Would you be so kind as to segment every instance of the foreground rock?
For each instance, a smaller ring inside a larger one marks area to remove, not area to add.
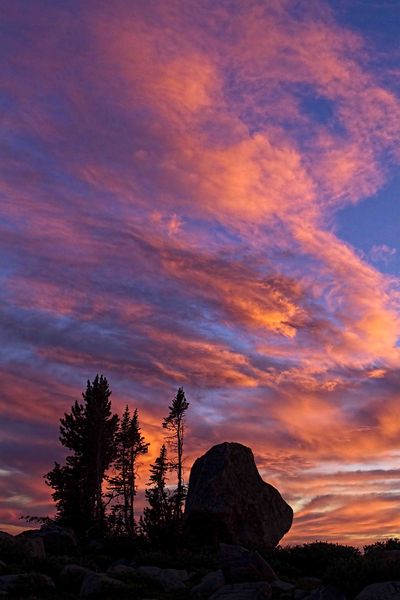
[[[111,566],[107,569],[106,574],[111,577],[126,582],[133,581],[138,578],[137,570],[129,565],[121,564],[116,564]]]
[[[306,600],[347,600],[346,594],[333,585],[326,585],[328,586],[323,586],[313,591],[311,594],[306,596]]]
[[[41,561],[46,558],[46,553],[43,539],[33,536],[20,534],[16,536],[0,531],[0,560],[4,560],[6,562],[20,562],[25,559],[31,559]]]
[[[25,547],[22,541],[11,535],[6,532],[0,531],[0,559],[1,559],[7,562],[15,560],[20,560],[25,557],[29,556],[29,553]]]
[[[204,455],[196,460],[191,470],[185,513],[185,530],[191,538],[204,543],[217,542],[238,543],[250,548],[262,548],[275,546],[290,528],[293,520],[293,511],[274,487],[263,481],[258,472],[251,449],[237,443],[226,442],[213,447]]]
[[[51,592],[55,592],[55,584],[51,578],[41,573],[22,573],[20,574],[13,574],[0,576],[0,592],[4,592],[11,595],[22,595],[34,593],[41,593],[45,594]]]
[[[33,540],[42,540],[46,554],[61,555],[73,553],[76,551],[78,544],[77,538],[72,530],[68,528],[64,528],[56,525],[45,525],[38,529],[26,530],[15,537],[25,543],[30,542],[34,544]]]
[[[223,574],[221,569],[217,571],[214,571],[207,574],[203,577],[199,584],[193,587],[191,591],[191,597],[195,600],[202,600],[208,598],[215,592],[225,585],[226,582]]]
[[[60,574],[60,582],[64,590],[78,593],[81,588],[83,581],[87,575],[94,573],[90,570],[80,565],[72,564],[67,564],[62,570]]]
[[[186,589],[185,582],[190,578],[186,570],[174,569],[163,569],[153,566],[142,566],[137,569],[137,574],[141,577],[158,585],[164,592],[178,592]]]
[[[271,586],[265,582],[253,582],[251,583],[241,583],[223,586],[210,597],[210,600],[270,600],[272,593]]]
[[[355,600],[396,600],[400,598],[400,581],[386,581],[388,582],[376,583],[370,585],[365,588],[357,595]]]
[[[21,539],[21,543],[22,543],[27,554],[31,559],[42,560],[46,560],[46,554],[44,542],[42,538],[38,537],[27,537]]]
[[[219,558],[222,571],[225,579],[227,583],[234,583],[258,581],[264,581],[271,582],[278,579],[276,574],[270,566],[257,551],[250,551],[240,546],[221,543],[219,546]]]
[[[126,592],[129,589],[127,585],[120,581],[112,578],[102,573],[90,573],[84,578],[79,595],[80,598],[93,598],[105,596],[110,596],[118,598],[120,593]]]
[[[276,590],[281,593],[290,593],[294,591],[295,589],[295,585],[291,583],[281,580],[277,579],[273,581],[272,580],[271,585],[273,590]]]

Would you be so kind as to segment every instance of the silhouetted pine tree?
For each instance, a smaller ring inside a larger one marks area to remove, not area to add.
[[[47,484],[55,490],[52,495],[57,507],[56,521],[64,526],[72,527],[77,531],[83,531],[87,526],[88,520],[87,509],[85,501],[85,495],[81,471],[77,465],[68,456],[66,465],[62,466],[56,462],[54,468],[44,476]]]
[[[138,418],[138,412],[136,408],[132,417],[127,405],[121,420],[119,429],[116,436],[116,455],[114,463],[114,475],[108,479],[110,490],[110,497],[123,500],[114,504],[112,508],[112,518],[116,525],[122,532],[133,535],[135,531],[134,504],[136,493],[136,481],[138,462],[138,458],[148,452],[149,443],[147,443],[141,433]]]
[[[159,455],[150,467],[149,486],[145,491],[145,496],[148,502],[149,506],[144,508],[143,514],[140,520],[140,527],[151,542],[158,541],[168,534],[168,529],[171,524],[173,517],[173,507],[170,493],[166,486],[167,473],[169,469],[169,465],[166,446],[162,445]]]
[[[170,461],[170,468],[177,472],[177,488],[174,497],[175,501],[174,514],[175,518],[179,520],[183,516],[182,508],[186,494],[186,490],[183,479],[183,453],[184,441],[185,419],[185,414],[189,406],[185,396],[184,390],[180,386],[170,408],[168,416],[164,418],[163,424],[163,428],[167,429],[170,433],[168,437],[168,443],[175,453],[175,458]]]
[[[67,457],[65,467],[55,463],[55,467],[45,476],[46,483],[56,491],[52,494],[57,506],[57,520],[79,531],[83,531],[94,525],[102,529],[104,528],[104,505],[102,487],[105,473],[114,459],[115,451],[114,441],[118,425],[118,416],[111,413],[110,391],[106,377],[96,375],[92,383],[88,381],[82,404],[75,402],[70,413],[66,413],[60,420],[60,443],[74,453]]]

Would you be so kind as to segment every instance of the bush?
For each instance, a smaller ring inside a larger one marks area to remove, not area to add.
[[[377,556],[382,556],[382,553],[390,551],[399,551],[400,555],[400,540],[397,538],[390,538],[383,541],[379,541],[369,545],[364,546],[363,551],[364,549],[364,555],[368,557]]]
[[[122,558],[128,558],[132,559],[148,550],[149,546],[145,539],[140,536],[133,536],[135,537],[121,535],[117,536],[109,535],[104,538],[104,548],[107,554],[108,554],[115,559]]]
[[[357,594],[366,586],[375,583],[393,580],[398,580],[400,569],[400,558],[387,560],[382,555],[379,555],[373,552],[363,556],[354,557],[349,560],[341,560],[331,566],[326,572],[324,578],[324,582],[336,585],[345,591],[351,597]]]
[[[279,547],[265,555],[271,566],[277,570],[280,575],[285,575],[289,577],[306,576],[310,576],[322,578],[328,568],[339,561],[347,561],[361,556],[360,551],[355,547],[325,542],[318,541],[312,543],[283,547]]]

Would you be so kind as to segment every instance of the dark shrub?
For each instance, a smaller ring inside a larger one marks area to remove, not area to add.
[[[321,578],[330,566],[341,560],[346,561],[361,556],[360,551],[355,547],[325,542],[319,541],[307,544],[283,547],[279,547],[272,551],[265,554],[266,559],[270,562],[271,566],[277,570],[280,575],[285,575],[290,577],[299,576],[312,576]]]
[[[397,538],[390,538],[383,541],[379,541],[369,545],[364,546],[364,555],[368,557],[377,556],[383,556],[381,554],[391,552],[393,557],[397,551],[400,555],[400,540]]]
[[[332,564],[327,570],[324,577],[325,581],[336,585],[342,588],[352,597],[362,590],[366,586],[374,583],[392,580],[398,580],[400,571],[400,540],[393,538],[384,541],[365,546],[363,555],[355,556],[349,560],[342,559]]]

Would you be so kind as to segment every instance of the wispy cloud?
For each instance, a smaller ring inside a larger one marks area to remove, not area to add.
[[[397,253],[397,249],[389,246],[386,244],[377,244],[372,246],[369,254],[371,259],[375,263],[388,263]]]

